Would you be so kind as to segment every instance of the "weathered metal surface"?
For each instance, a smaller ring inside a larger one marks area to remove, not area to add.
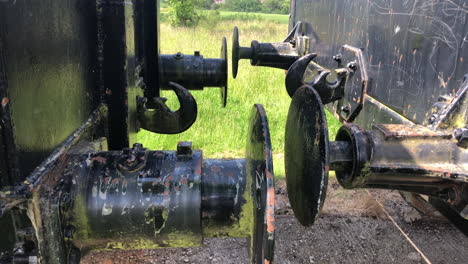
[[[247,200],[245,196],[246,184],[246,163],[245,159],[234,159],[230,160],[214,159],[204,159],[202,166],[202,184],[201,186],[202,206],[203,232],[205,236],[249,236],[248,230],[245,226],[241,226],[239,222],[241,217],[242,209]],[[220,230],[219,226],[230,226],[233,228],[224,232]],[[213,232],[214,227],[218,226],[217,231]]]
[[[88,143],[94,136],[99,137],[101,126],[105,121],[107,107],[101,106],[94,112],[86,122],[75,131],[55,150],[22,182],[13,188],[5,188],[0,191],[0,206],[2,215],[20,210],[23,218],[29,218],[30,222],[28,226],[22,225],[22,228],[30,227],[34,227],[36,237],[35,250],[34,256],[39,258],[46,263],[63,263],[66,259],[67,244],[64,242],[59,203],[62,203],[61,190],[60,186],[64,183],[62,176],[66,170],[69,162],[73,161],[70,155],[72,153],[84,153],[92,151],[99,148],[105,148],[105,144],[92,145]],[[13,219],[16,221],[22,217],[17,214]],[[18,228],[16,225],[10,232],[16,232]]]
[[[202,155],[200,151],[192,151],[190,154],[166,151],[147,151],[136,144],[133,148],[120,151],[94,153],[82,160],[80,166],[75,168],[83,172],[70,174],[69,184],[72,184],[69,194],[72,201],[68,208],[64,208],[65,226],[73,226],[75,231],[72,239],[72,243],[83,250],[98,249],[132,249],[153,248],[175,246],[192,246],[201,245],[202,238],[201,225],[201,197],[200,192],[202,160]]]
[[[288,95],[292,98],[297,89],[304,85],[305,85],[304,80],[304,75],[308,67],[310,62],[318,55],[314,53],[310,53],[300,58],[296,61],[290,66],[286,75],[285,82],[286,89],[288,93]],[[315,64],[313,64],[316,71],[324,69]]]
[[[154,73],[159,73],[159,44],[160,38],[159,31],[159,0],[141,0],[139,1],[133,1],[134,8],[135,38],[135,62],[137,65],[138,72],[136,72],[137,77],[140,77],[144,83],[142,88],[144,89],[144,96],[150,100],[160,96],[159,83],[159,75]]]
[[[386,184],[397,190],[399,185],[405,185],[417,187],[417,182],[421,182],[421,187],[432,184],[432,188],[438,190],[446,189],[449,184],[460,184],[468,181],[468,171],[466,171],[466,164],[468,152],[464,148],[460,148],[450,134],[433,131],[424,127],[401,125],[376,125],[374,130],[368,132],[353,124],[346,124],[339,130],[336,140],[352,142],[354,162],[359,165],[359,169],[350,171],[344,170],[337,171],[337,177],[342,185],[346,187],[371,187],[375,185],[381,186]],[[356,158],[362,155],[362,159]],[[435,185],[440,182],[440,186]]]
[[[302,225],[308,226],[313,224],[321,209],[325,200],[327,187],[329,166],[329,149],[328,130],[326,118],[322,103],[319,95],[314,89],[308,86],[303,86],[295,92],[290,106],[286,125],[285,140],[285,169],[289,199],[295,215]]]
[[[235,27],[233,32],[232,53],[232,69],[233,77],[236,78],[238,70],[238,61],[241,59],[249,59],[252,66],[261,66],[272,67],[286,70],[308,50],[308,44],[309,46],[308,38],[303,36],[303,28],[302,23],[298,22],[290,31],[287,37],[283,42],[271,43],[260,43],[255,40],[252,41],[250,47],[241,47],[239,44],[239,31],[237,27]]]
[[[450,131],[435,131],[423,126],[400,124],[376,124],[372,130],[367,131],[354,124],[346,124],[341,127],[334,142],[328,142],[323,105],[315,88],[304,86],[296,91],[291,104],[286,129],[285,164],[290,202],[297,218],[304,225],[310,225],[318,213],[325,197],[326,189],[322,189],[322,181],[326,182],[328,169],[335,170],[338,181],[344,188],[380,188],[414,192],[441,199],[453,210],[461,214],[468,203],[466,183],[468,182],[468,173],[467,169],[468,151],[459,144],[459,140],[455,139]]]
[[[429,121],[432,125],[432,129],[439,129],[460,128],[468,123],[468,76],[465,74],[461,87],[456,94],[454,94],[451,96],[443,96],[439,97],[438,102],[433,105],[433,113]]]
[[[367,65],[369,80],[371,84],[364,93],[363,102],[366,106],[368,95],[393,111],[418,124],[429,124],[432,106],[441,96],[458,94],[468,66],[467,62],[468,48],[463,43],[468,32],[466,0],[446,1],[396,1],[376,0],[370,1],[360,0],[356,1],[338,0],[327,1],[321,0],[291,0],[291,10],[290,29],[298,20],[305,24],[305,33],[310,39],[309,52],[317,53],[316,63],[332,69],[339,67],[333,58],[344,44],[362,50],[364,57],[363,63]],[[366,115],[366,119],[359,119],[360,124],[383,123],[372,115]],[[356,86],[348,90],[342,103],[352,103]],[[340,103],[329,106],[341,116]],[[368,108],[363,107],[365,113]]]
[[[197,116],[197,104],[195,99],[189,91],[180,85],[175,83],[170,82],[169,84],[174,91],[179,101],[180,105],[179,109],[175,111],[171,110],[166,104],[166,98],[158,97],[153,98],[149,101],[145,98],[141,98],[138,102],[138,118],[140,127],[156,133],[171,134],[181,133],[191,127],[196,120]]]
[[[249,126],[249,138],[247,139],[246,154],[247,186],[247,191],[250,196],[247,203],[254,203],[250,211],[253,215],[253,231],[251,235],[250,246],[251,247],[250,254],[251,263],[272,263],[274,256],[275,209],[275,198],[274,181],[273,164],[271,143],[267,117],[264,109],[262,105],[256,103],[251,112]],[[249,210],[244,213],[249,214]]]
[[[221,50],[220,59],[203,58],[199,51],[195,51],[194,55],[185,55],[180,52],[172,55],[160,55],[160,70],[159,74],[161,89],[169,89],[169,82],[175,82],[185,87],[190,90],[201,90],[205,87],[221,87],[221,93],[222,105],[226,106],[227,99],[228,73],[227,42],[225,37],[223,37]]]
[[[4,133],[9,133],[7,154],[11,163],[17,158],[17,165],[10,166],[10,170],[19,170],[20,177],[13,171],[12,176],[15,181],[23,179],[67,137],[84,122],[99,101],[95,84],[97,70],[96,63],[96,2],[91,0],[41,1],[8,0],[0,2],[0,72],[0,87],[3,105],[2,110],[2,121],[11,120],[11,124]],[[4,89],[8,89],[8,93],[5,97]]]
[[[98,34],[99,47],[98,45],[99,66],[101,70],[101,74],[99,82],[105,101],[109,108],[109,148],[113,150],[124,148],[130,146],[129,137],[128,103],[129,103],[127,84],[127,50],[126,46],[127,40],[126,32],[125,7],[125,0],[97,0]]]

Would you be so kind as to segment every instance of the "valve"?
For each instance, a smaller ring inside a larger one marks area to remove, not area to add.
[[[196,50],[193,55],[187,55],[180,53],[169,55],[160,55],[160,85],[161,89],[171,89],[169,83],[172,82],[177,83],[189,90],[201,90],[206,87],[221,87],[221,96],[223,108],[227,103],[228,75],[227,69],[228,65],[227,50],[227,45],[226,38],[223,37],[222,42],[221,55],[219,59],[205,58]]]
[[[368,131],[352,123],[345,124],[340,128],[334,141],[329,141],[327,123],[320,94],[311,85],[305,85],[297,89],[292,99],[286,124],[285,145],[285,169],[290,203],[297,218],[302,225],[308,226],[313,224],[323,205],[326,195],[329,170],[334,170],[338,181],[345,188],[375,188],[392,189],[423,194],[443,200],[462,215],[464,209],[468,203],[468,191],[464,185],[468,179],[468,170],[464,161],[468,160],[468,150],[458,145],[450,131],[435,131],[423,126],[400,124],[378,124]]]
[[[260,43],[255,40],[252,41],[250,47],[241,47],[239,44],[239,32],[237,27],[234,27],[232,45],[232,69],[233,77],[236,78],[238,70],[238,61],[241,59],[250,59],[251,66],[264,66],[278,68],[287,70],[292,64],[308,51],[309,39],[307,36],[303,36],[303,24],[299,21],[288,35],[286,39],[282,42],[272,43]]]

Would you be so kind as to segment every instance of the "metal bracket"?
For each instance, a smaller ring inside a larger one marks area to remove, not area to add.
[[[322,103],[325,104],[341,99],[344,95],[344,89],[347,77],[351,74],[353,70],[348,68],[343,68],[334,70],[336,77],[334,81],[329,81],[328,78],[332,71],[324,68],[312,61],[316,56],[316,54],[312,53],[302,57],[293,64],[289,69],[285,81],[285,85],[288,93],[292,98],[297,89],[306,84],[310,85],[317,91],[320,96]],[[304,81],[304,76],[307,70],[312,71],[311,76],[315,77],[309,82]]]
[[[458,93],[452,97],[448,96],[441,96],[438,101],[434,104],[433,109],[436,109],[436,113],[432,114],[429,120],[432,130],[442,129],[446,129],[450,127],[458,128],[467,125],[463,123],[457,124],[456,119],[462,120],[466,120],[468,113],[468,98],[467,94],[468,88],[468,73],[464,78],[461,89],[459,89]],[[464,117],[466,118],[455,118],[458,116]]]
[[[361,49],[348,45],[343,45],[337,54],[333,58],[337,63],[337,68],[345,67],[351,70],[353,74],[348,77],[344,89],[344,95],[342,99],[337,102],[336,109],[337,114],[347,122],[352,122],[361,110],[364,102],[364,96],[367,92],[371,83],[368,73],[368,68],[366,56]]]

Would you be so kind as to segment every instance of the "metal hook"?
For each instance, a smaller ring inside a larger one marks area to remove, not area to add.
[[[291,98],[292,98],[296,90],[304,84],[303,80],[304,74],[309,64],[317,55],[316,53],[311,53],[302,57],[292,64],[288,70],[285,80],[285,85],[288,93]]]
[[[167,99],[160,97],[151,99],[151,109],[146,108],[147,99],[145,98],[139,102],[138,118],[140,123],[141,128],[157,133],[166,134],[173,134],[180,133],[190,128],[197,118],[197,104],[194,98],[189,91],[182,86],[173,82],[169,82],[169,85],[176,94],[180,104],[180,108],[176,111],[172,111],[165,103]]]
[[[317,64],[313,63],[309,66],[310,63],[318,54],[311,53],[302,57],[298,60],[290,67],[286,76],[286,80],[285,84],[288,93],[292,98],[297,89],[306,84],[312,86],[320,96],[323,104],[326,104],[341,99],[344,95],[344,87],[346,78],[350,73],[348,69],[342,68],[334,70],[337,75],[336,81],[330,82],[327,80],[327,76],[332,72],[322,67]],[[308,67],[317,70],[318,73],[311,82],[304,82],[304,75]]]

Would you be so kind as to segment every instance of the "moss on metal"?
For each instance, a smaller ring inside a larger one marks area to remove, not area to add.
[[[74,212],[72,223],[75,227],[76,232],[73,236],[80,239],[88,239],[90,235],[91,231],[87,214],[87,211],[85,201],[83,195],[78,195],[75,200],[74,203],[74,207],[73,214]]]

